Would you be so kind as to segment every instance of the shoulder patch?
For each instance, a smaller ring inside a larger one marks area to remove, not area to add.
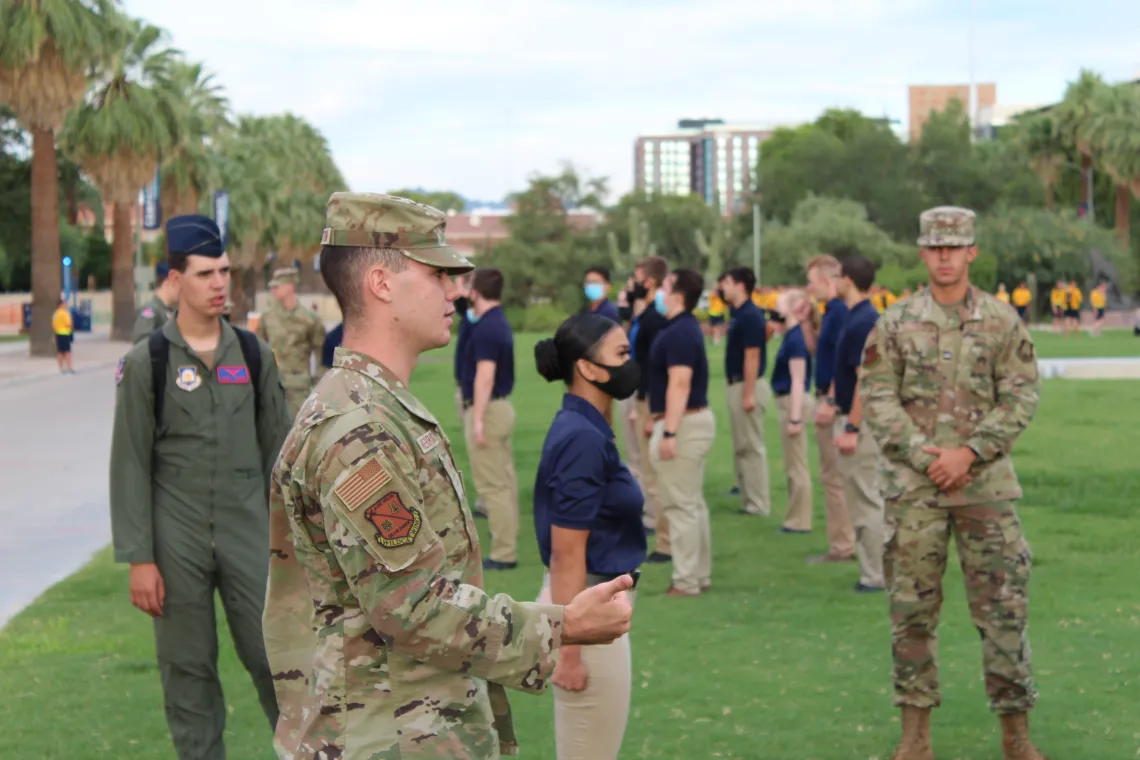
[[[354,511],[362,505],[391,479],[391,475],[383,466],[376,457],[371,457],[351,475],[334,489],[334,493],[342,500],[349,511]]]
[[[440,442],[438,437],[431,429],[417,439],[417,443],[422,453],[426,454],[437,446]]]
[[[1035,358],[1035,349],[1031,340],[1027,338],[1021,340],[1016,353],[1019,360],[1025,363],[1031,363]]]
[[[413,543],[422,526],[422,518],[417,508],[405,506],[398,492],[393,491],[386,494],[375,504],[366,511],[365,516],[377,531],[377,540],[384,548],[395,548]]]
[[[141,312],[141,316],[147,319],[150,319],[154,317],[154,310],[149,306],[145,306]]]
[[[126,357],[119,359],[115,376],[115,381],[116,385],[119,385],[123,379],[126,362]]]

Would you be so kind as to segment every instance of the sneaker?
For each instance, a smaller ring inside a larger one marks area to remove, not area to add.
[[[482,564],[484,570],[509,570],[517,568],[517,562],[503,562],[490,559],[484,559]]]
[[[652,564],[670,563],[672,559],[671,555],[662,553],[654,550],[646,559],[645,562]]]
[[[864,585],[861,581],[854,586],[854,590],[859,593],[868,593],[881,592],[885,590],[884,587],[877,587]]]

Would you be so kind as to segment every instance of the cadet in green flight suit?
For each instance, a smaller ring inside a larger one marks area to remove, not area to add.
[[[138,313],[132,332],[132,342],[137,343],[148,336],[155,330],[161,328],[171,318],[178,303],[179,287],[169,276],[170,269],[168,263],[164,261],[156,265],[156,283],[155,290],[151,298]]]
[[[134,346],[120,362],[110,466],[112,532],[116,562],[129,563],[131,604],[152,615],[168,723],[179,760],[222,760],[226,710],[218,673],[214,591],[219,592],[238,656],[252,677],[272,729],[276,725],[278,709],[263,640],[261,622],[268,571],[268,481],[288,427],[282,386],[270,350],[251,333],[236,330],[221,318],[230,282],[229,262],[212,219],[196,215],[176,217],[167,222],[167,236],[171,243],[171,277],[181,286],[179,312],[153,337]],[[164,345],[167,356],[160,408],[155,409],[154,354],[156,344]]]

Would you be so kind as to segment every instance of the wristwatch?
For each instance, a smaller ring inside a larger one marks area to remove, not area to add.
[[[823,402],[833,407],[837,406],[837,403],[834,397],[828,396],[823,397]]]
[[[675,438],[676,436],[676,432],[664,431],[662,435],[663,435],[663,438]]]
[[[848,423],[845,426],[845,433],[860,433],[860,426]]]

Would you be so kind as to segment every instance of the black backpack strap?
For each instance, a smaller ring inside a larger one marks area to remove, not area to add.
[[[259,422],[261,409],[260,400],[261,351],[258,338],[253,332],[237,327],[233,327],[239,342],[244,359],[250,374],[254,392],[256,417]]]
[[[161,425],[165,395],[164,390],[167,377],[167,369],[169,353],[169,342],[161,329],[156,329],[149,335],[149,350],[152,368],[152,382],[154,398],[154,415],[156,431]]]

